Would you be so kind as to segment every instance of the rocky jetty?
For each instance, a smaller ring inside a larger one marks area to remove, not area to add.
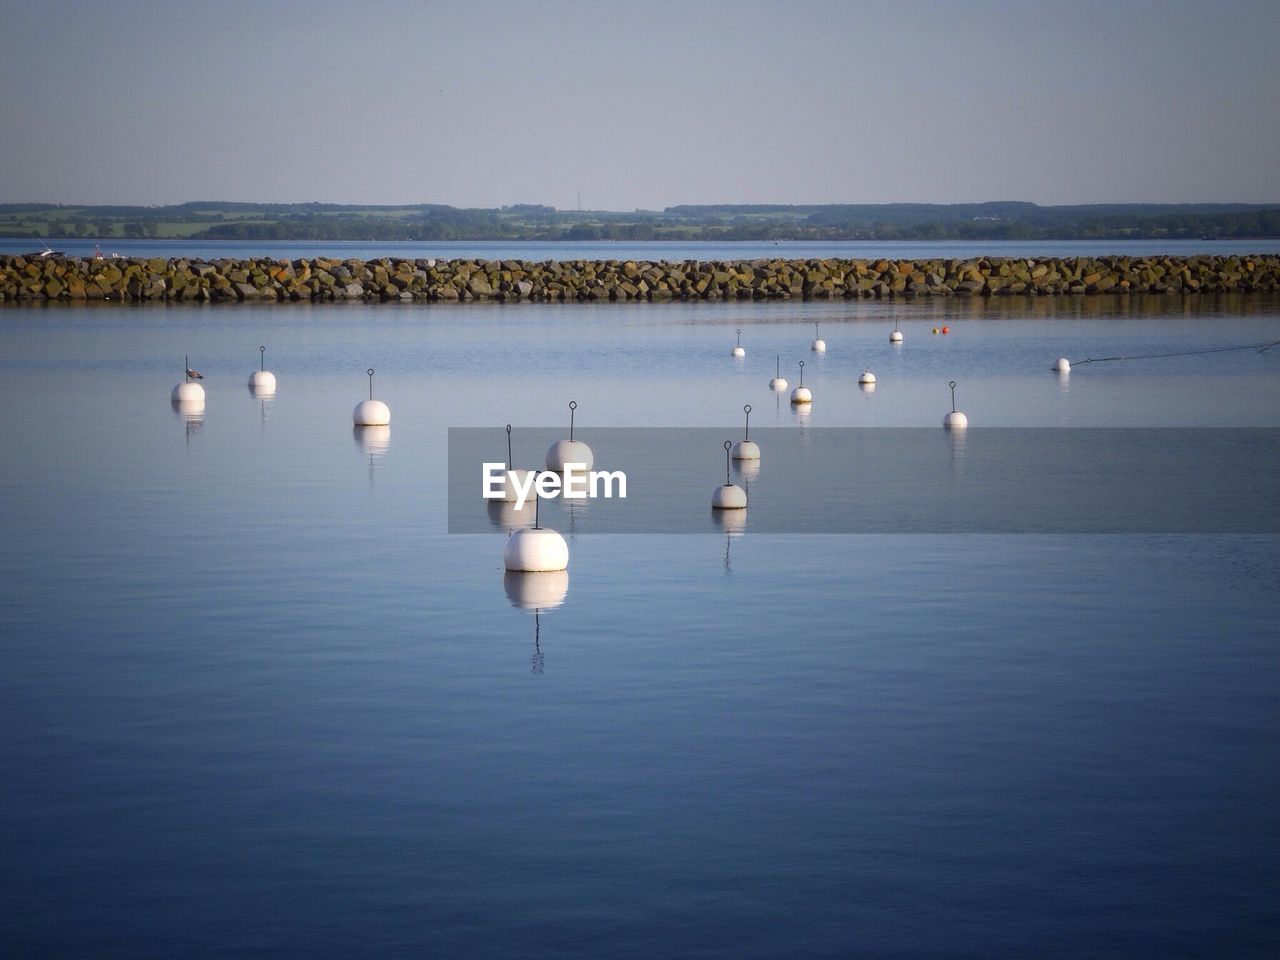
[[[595,302],[903,298],[928,296],[1111,295],[1131,293],[1182,294],[1268,290],[1280,288],[1280,255],[1251,256],[921,259],[914,260],[778,259],[667,262],[570,260],[566,261],[385,259],[222,259],[209,262],[185,258],[118,259],[0,256],[0,301],[183,301],[219,303],[249,301],[397,301],[445,303],[472,301]]]

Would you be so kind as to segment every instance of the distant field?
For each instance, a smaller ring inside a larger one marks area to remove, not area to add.
[[[1280,238],[1280,205],[1233,205],[1229,204],[1044,206],[1012,201],[956,205],[910,204],[790,206],[782,205],[682,205],[659,211],[564,211],[540,205],[519,205],[497,208],[457,208],[443,205],[367,206],[327,204],[254,204],[202,201],[155,207],[0,204],[0,235],[39,238],[135,238],[326,241],[363,240],[441,241],[494,240],[684,240],[1075,240],[1169,238]]]

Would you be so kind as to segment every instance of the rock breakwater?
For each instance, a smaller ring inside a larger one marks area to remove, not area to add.
[[[987,296],[1230,292],[1280,289],[1280,255],[1251,256],[921,259],[916,260],[776,259],[674,262],[586,260],[532,262],[519,260],[339,259],[124,259],[0,256],[0,301],[184,301],[216,303],[250,301],[382,301],[461,302],[470,301],[595,302],[757,300]]]

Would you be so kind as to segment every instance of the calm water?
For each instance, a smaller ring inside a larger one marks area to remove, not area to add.
[[[91,257],[98,246],[105,255],[114,252],[126,257],[188,257],[208,259],[260,256],[291,259],[325,256],[367,259],[386,257],[433,258],[525,259],[534,261],[580,259],[628,259],[666,261],[768,258],[966,258],[984,256],[1041,257],[1061,256],[1241,254],[1280,253],[1280,240],[1161,240],[912,242],[856,241],[803,242],[789,241],[749,242],[567,242],[511,241],[428,242],[308,242],[141,240],[114,239],[105,241],[64,239],[48,242],[70,256]],[[0,254],[39,251],[42,244],[29,238],[0,238]]]
[[[446,428],[513,423],[519,428],[563,424],[567,400],[579,401],[577,427],[704,426],[737,430],[744,401],[776,427],[937,426],[956,378],[971,423],[992,426],[1280,426],[1280,349],[1086,366],[1063,382],[1046,370],[1054,358],[1191,350],[1280,338],[1280,298],[1198,300],[618,306],[565,305],[11,308],[0,311],[0,763],[0,914],[8,957],[1273,957],[1280,946],[1280,712],[1277,701],[1280,546],[1274,536],[1001,536],[575,535],[564,602],[535,615],[501,569],[502,533],[451,537],[446,531]],[[371,365],[394,417],[389,437],[354,434],[349,419]],[[777,352],[789,368],[802,358],[816,399],[806,418],[766,390]],[[185,417],[168,404],[185,353],[206,376],[206,412]],[[280,386],[273,400],[251,397],[244,385],[262,343]],[[818,360],[807,350],[816,319],[830,351]],[[881,381],[872,395],[855,385],[867,365]],[[907,335],[900,350],[885,342],[895,319]],[[727,357],[739,326],[748,358]]]

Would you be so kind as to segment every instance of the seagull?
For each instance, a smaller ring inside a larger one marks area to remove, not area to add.
[[[198,380],[204,378],[201,373],[188,367],[186,370],[186,376],[190,379],[194,379]]]

